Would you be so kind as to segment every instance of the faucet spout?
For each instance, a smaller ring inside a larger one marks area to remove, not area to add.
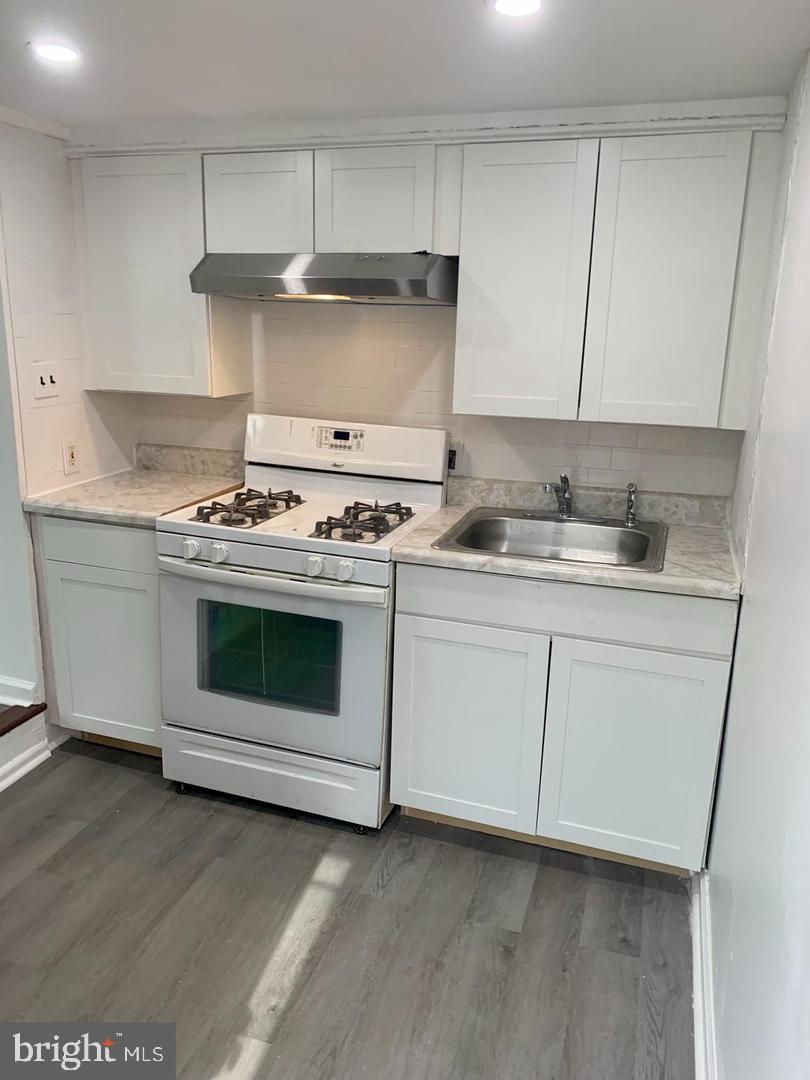
[[[547,494],[554,493],[557,499],[558,515],[563,519],[569,518],[573,515],[572,495],[569,478],[565,473],[561,473],[559,483],[552,483],[548,482],[543,484],[543,491]]]
[[[629,483],[626,488],[627,496],[625,522],[625,526],[629,528],[633,528],[637,526],[637,516],[636,512],[637,502],[637,485],[634,483]]]

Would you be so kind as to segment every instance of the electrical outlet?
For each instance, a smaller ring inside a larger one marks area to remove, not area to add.
[[[451,440],[449,445],[448,458],[448,470],[452,471],[457,469],[460,463],[460,459],[463,449],[463,442],[456,440]]]
[[[51,398],[60,396],[55,364],[35,364],[34,369],[33,395],[35,399]]]
[[[70,475],[79,471],[79,463],[78,444],[74,441],[65,441],[62,446],[63,464],[63,471],[65,475]]]

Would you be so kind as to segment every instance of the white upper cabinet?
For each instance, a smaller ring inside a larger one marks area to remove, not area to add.
[[[315,150],[315,252],[412,252],[432,249],[435,163],[435,148],[432,144],[323,150]]]
[[[291,151],[286,152],[235,153],[204,155],[206,248],[208,252],[257,253],[307,253],[313,250],[314,235],[313,218],[313,151]]]
[[[573,419],[577,417],[599,140],[554,141],[466,146],[464,153],[454,399],[454,412],[495,415]]]
[[[88,388],[208,396],[249,392],[253,388],[250,314],[241,302],[223,299],[210,306],[206,297],[192,293],[188,275],[204,254],[202,170],[198,153],[154,156],[90,158],[81,161],[84,231],[80,230],[87,314]],[[221,328],[217,326],[217,311],[224,312]]]
[[[751,143],[749,131],[650,136],[602,140],[581,400],[580,419],[714,427],[718,422]]]

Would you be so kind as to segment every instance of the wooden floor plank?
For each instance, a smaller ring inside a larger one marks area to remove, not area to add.
[[[359,1080],[694,1080],[688,893],[679,879],[579,855],[395,816],[376,834],[361,837],[344,825],[211,793],[178,794],[159,774],[157,762],[114,749],[70,742],[0,798],[0,1013],[8,1018],[46,1020],[107,1018],[172,1020],[178,1024],[178,1075],[186,1080]]]
[[[634,1080],[693,1080],[695,1074],[692,993],[691,936],[684,883],[662,881],[660,875],[647,874],[643,905],[641,983],[637,1022],[637,1053]]]

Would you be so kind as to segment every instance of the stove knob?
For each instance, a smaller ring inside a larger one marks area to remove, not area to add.
[[[201,550],[201,546],[197,540],[189,538],[184,538],[182,542],[182,555],[185,560],[191,560],[199,557]]]
[[[339,581],[348,581],[354,576],[356,569],[356,563],[347,559],[341,559],[337,565],[337,577]]]
[[[215,542],[211,544],[210,557],[211,561],[215,563],[221,563],[227,560],[229,556],[229,552],[228,547],[224,544],[219,542]]]
[[[306,572],[309,577],[316,577],[322,575],[325,570],[325,561],[323,557],[316,555],[309,555],[306,561]]]

